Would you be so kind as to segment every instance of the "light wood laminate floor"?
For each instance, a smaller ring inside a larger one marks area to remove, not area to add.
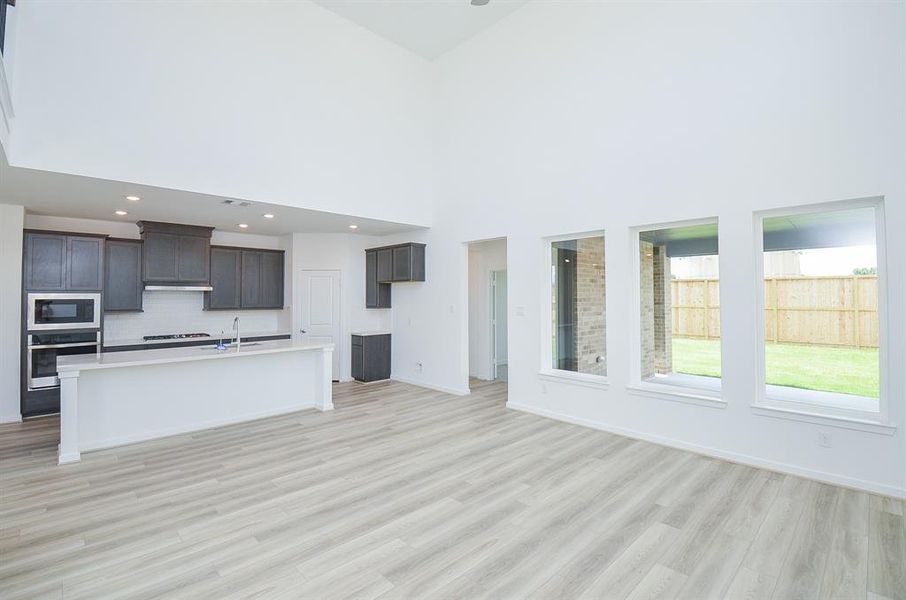
[[[0,426],[0,596],[4,598],[382,598],[796,598],[906,598],[906,533],[903,502],[695,455],[506,409],[504,384],[475,383],[472,396],[458,397],[397,383],[336,385],[334,413],[309,411],[83,455],[81,464],[56,466],[57,418]]]

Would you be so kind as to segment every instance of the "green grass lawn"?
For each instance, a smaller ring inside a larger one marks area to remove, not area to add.
[[[860,349],[840,347],[767,343],[766,348],[766,380],[770,384],[872,397],[879,397],[879,349]],[[682,338],[673,338],[673,368],[674,372],[716,377],[720,376],[720,340],[706,340]]]

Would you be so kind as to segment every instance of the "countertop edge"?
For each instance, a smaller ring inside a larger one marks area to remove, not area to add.
[[[195,355],[180,354],[176,355],[144,358],[136,358],[132,360],[123,360],[112,363],[93,363],[81,364],[77,362],[66,364],[67,359],[63,356],[58,360],[63,363],[57,365],[57,373],[77,373],[82,371],[120,368],[211,360],[280,353],[324,350],[328,349],[333,350],[334,344],[281,345],[274,347],[257,347],[253,349],[220,351],[213,350]],[[134,352],[167,352],[175,349],[169,349],[131,351]],[[129,351],[112,353],[120,357],[127,355]],[[199,350],[197,347],[190,347],[185,349]],[[279,340],[273,344],[280,344]]]

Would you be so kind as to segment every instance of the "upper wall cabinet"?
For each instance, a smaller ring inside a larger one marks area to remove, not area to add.
[[[103,289],[104,275],[104,238],[100,236],[79,236],[49,233],[27,232],[25,236],[24,263],[25,272],[24,277],[26,290],[51,291],[99,291]]]
[[[267,309],[282,309],[284,305],[284,251],[211,246],[211,285],[214,290],[205,293],[205,310]]]
[[[106,274],[104,290],[104,312],[142,312],[143,285],[142,276],[142,242],[138,240],[116,239],[107,239],[106,244]]]
[[[236,309],[240,308],[241,256],[241,249],[237,248],[212,246],[210,252],[211,283],[213,290],[204,294],[204,306],[206,310],[229,309]]]
[[[379,283],[404,282],[425,282],[425,244],[411,242],[403,244],[374,249],[377,253],[377,277]]]
[[[425,244],[411,242],[397,245],[370,249],[366,249],[366,308],[391,308],[391,283],[398,282],[425,282]]]
[[[143,276],[146,283],[169,285],[192,284],[207,284],[210,280],[210,241],[213,228],[146,221],[139,221],[139,226],[144,244],[143,253]]]
[[[380,258],[384,252],[385,268],[387,272],[392,274],[392,251],[366,250],[366,308],[391,308],[391,285],[388,283],[378,283]]]

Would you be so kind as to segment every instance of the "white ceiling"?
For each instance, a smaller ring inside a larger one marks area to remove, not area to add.
[[[486,6],[472,6],[469,0],[312,0],[317,4],[429,60],[433,60],[511,13],[527,2],[527,0],[491,0]]]
[[[352,233],[349,224],[358,225],[355,234],[382,235],[419,229],[412,225],[363,218],[252,201],[246,207],[229,206],[222,204],[227,198],[202,194],[50,172],[9,167],[0,156],[0,203],[24,205],[29,214],[129,222],[149,220],[209,226],[219,230],[269,235],[282,235],[290,233]],[[135,202],[126,200],[125,195],[138,195],[142,200]],[[115,210],[126,210],[128,215],[116,216]],[[275,214],[273,219],[263,218],[264,213]],[[250,226],[244,229],[238,227],[239,222]]]

